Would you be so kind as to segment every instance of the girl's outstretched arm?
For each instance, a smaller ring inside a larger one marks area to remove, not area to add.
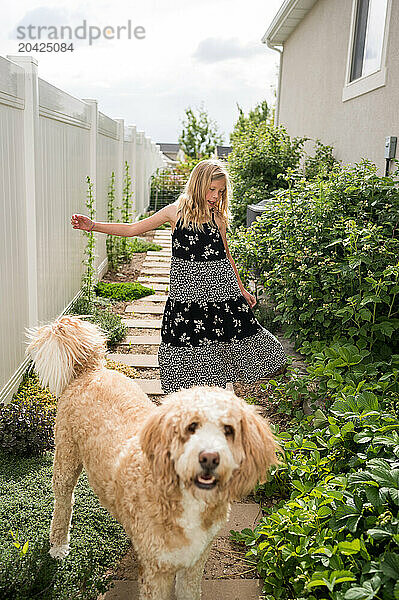
[[[125,237],[130,237],[140,235],[148,231],[155,229],[166,222],[170,221],[171,217],[173,218],[171,205],[167,205],[149,217],[134,223],[114,223],[98,222],[92,221],[88,216],[77,214],[73,214],[71,218],[71,223],[74,229],[78,229],[86,231],[92,231]]]

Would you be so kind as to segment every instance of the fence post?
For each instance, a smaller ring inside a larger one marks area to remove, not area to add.
[[[83,99],[89,106],[90,133],[89,152],[89,176],[92,184],[93,184],[94,207],[96,211],[97,191],[96,187],[97,181],[97,142],[98,120],[98,104],[97,100],[91,99]]]
[[[118,124],[117,133],[118,131],[118,142],[116,162],[117,166],[115,176],[115,196],[118,201],[119,205],[122,210],[123,204],[124,174],[125,170],[124,159],[124,119],[114,119]]]
[[[37,248],[36,205],[36,179],[38,156],[39,100],[38,85],[38,61],[31,56],[7,56],[7,59],[17,64],[24,69],[25,93],[24,122],[24,156],[25,178],[25,193],[27,252],[27,277],[28,299],[28,317],[29,327],[37,326],[39,313],[38,298]]]
[[[132,181],[133,203],[134,221],[136,221],[138,215],[137,194],[138,187],[137,186],[137,133],[135,125],[130,125],[129,128],[130,133],[132,142],[131,150],[132,152],[131,156],[132,160]]]

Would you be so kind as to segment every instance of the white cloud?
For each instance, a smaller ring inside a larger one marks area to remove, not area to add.
[[[203,102],[211,118],[217,121],[226,143],[237,117],[237,102],[246,112],[266,97],[269,103],[275,100],[270,85],[277,85],[276,70],[279,55],[262,44],[261,39],[283,0],[205,0],[149,0],[145,3],[125,0],[117,0],[112,3],[107,0],[70,0],[67,6],[63,0],[48,0],[45,5],[34,0],[21,0],[9,6],[0,25],[0,55],[17,54],[17,40],[9,38],[9,32],[28,20],[36,19],[38,24],[70,24],[74,26],[86,19],[88,23],[99,26],[124,24],[130,18],[135,25],[144,25],[147,36],[142,40],[103,40],[90,46],[81,43],[73,52],[61,54],[30,53],[39,61],[39,76],[79,98],[97,98],[101,111],[114,118],[124,118],[127,124],[134,124],[157,142],[176,142],[181,129],[180,122],[188,106],[197,107]]]

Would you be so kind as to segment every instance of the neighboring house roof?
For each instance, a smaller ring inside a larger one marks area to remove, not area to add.
[[[221,158],[227,158],[231,151],[232,151],[232,147],[230,146],[223,146],[217,145],[216,149],[217,153],[217,156]]]
[[[162,153],[171,161],[176,161],[176,163],[179,158],[183,159],[184,154],[180,147],[178,143],[159,143],[158,144]],[[232,150],[231,146],[226,146],[216,145],[216,153],[217,157],[223,158],[227,158]]]
[[[308,12],[312,9],[317,0],[285,0],[270,25],[263,37],[262,42],[272,45],[283,45],[288,38],[297,26],[303,19]]]

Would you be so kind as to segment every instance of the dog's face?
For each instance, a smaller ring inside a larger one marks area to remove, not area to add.
[[[196,496],[209,498],[223,496],[229,500],[238,499],[251,491],[258,480],[262,482],[266,480],[268,468],[273,464],[278,464],[276,453],[278,446],[267,422],[257,414],[254,407],[248,405],[232,392],[222,388],[207,386],[196,386],[168,395],[161,406],[148,419],[141,434],[141,443],[143,451],[151,463],[154,476],[164,483],[170,490],[175,486],[183,486]]]

